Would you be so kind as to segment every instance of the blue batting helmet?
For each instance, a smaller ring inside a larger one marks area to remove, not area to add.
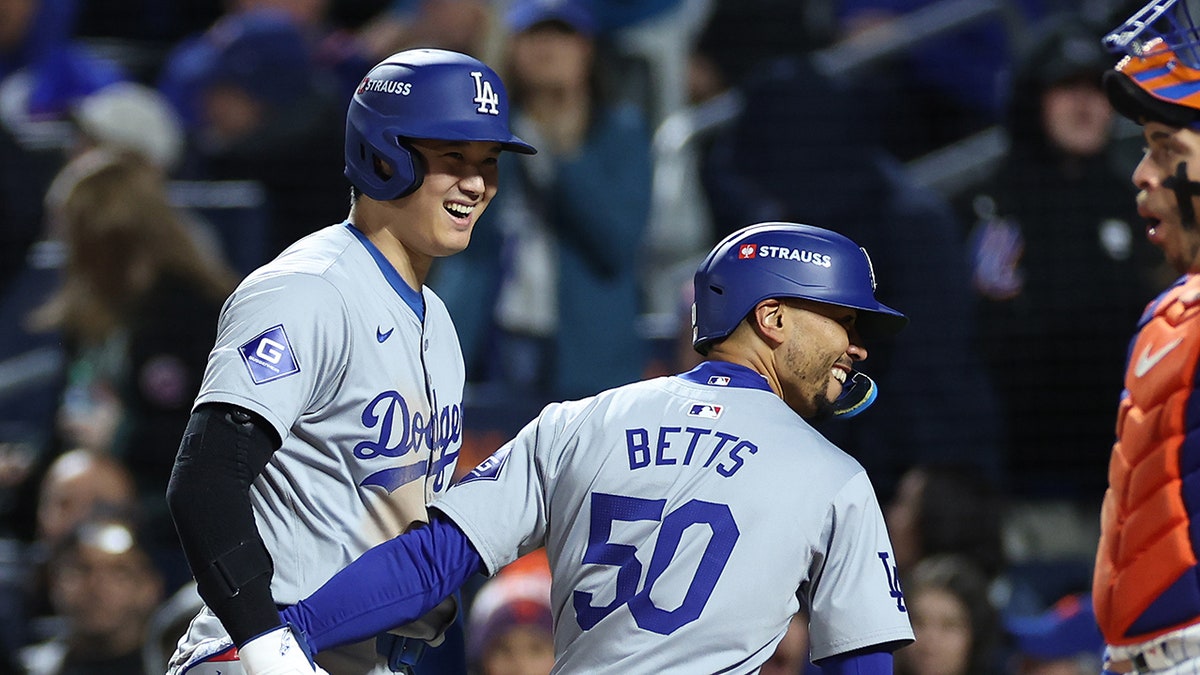
[[[347,114],[345,156],[345,175],[363,194],[380,201],[398,199],[418,189],[423,177],[423,168],[419,158],[407,144],[407,139],[425,139],[497,142],[506,150],[533,155],[537,150],[510,132],[507,94],[500,78],[490,67],[468,55],[440,49],[413,49],[394,54],[372,68],[365,76],[351,100]],[[385,161],[394,171],[390,177],[376,170],[375,158]]]
[[[810,225],[780,222],[769,222],[749,226],[730,235],[716,245],[700,265],[694,277],[695,297],[693,308],[693,347],[702,351],[711,342],[728,336],[759,302],[771,298],[800,298],[858,310],[856,325],[860,334],[869,337],[893,334],[905,326],[908,320],[903,314],[877,301],[874,296],[875,280],[871,263],[866,251],[849,239],[837,233]]]

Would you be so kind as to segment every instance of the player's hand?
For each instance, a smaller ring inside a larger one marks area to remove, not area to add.
[[[238,650],[240,663],[247,675],[329,675],[326,671],[315,665],[302,632],[295,629],[289,624],[270,631],[247,642]]]

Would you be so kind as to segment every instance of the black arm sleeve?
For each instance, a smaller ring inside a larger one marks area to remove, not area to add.
[[[231,404],[204,404],[191,413],[165,495],[185,555],[197,583],[199,595],[220,620],[237,646],[282,623],[269,589],[273,570],[271,558],[257,529],[249,496],[250,486],[281,442],[272,427],[257,415]]]

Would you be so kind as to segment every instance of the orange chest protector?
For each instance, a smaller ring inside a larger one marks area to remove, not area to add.
[[[1119,645],[1140,642],[1181,627],[1200,622],[1200,571],[1197,567],[1197,552],[1200,541],[1200,396],[1195,394],[1197,361],[1200,357],[1200,276],[1189,276],[1158,298],[1149,316],[1144,318],[1130,350],[1109,468],[1109,486],[1104,499],[1093,589],[1097,619],[1108,644]]]

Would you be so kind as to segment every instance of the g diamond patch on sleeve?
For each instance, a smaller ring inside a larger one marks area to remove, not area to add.
[[[269,329],[239,347],[239,351],[255,384],[261,384],[294,374],[300,371],[282,324]]]
[[[474,469],[459,480],[459,484],[467,483],[480,480],[497,480],[501,470],[505,465],[510,455],[511,448],[506,446],[497,451],[478,465]]]

